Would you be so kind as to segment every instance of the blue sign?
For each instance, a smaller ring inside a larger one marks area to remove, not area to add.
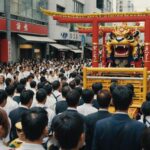
[[[83,48],[85,45],[85,36],[83,34],[81,37],[81,42]]]

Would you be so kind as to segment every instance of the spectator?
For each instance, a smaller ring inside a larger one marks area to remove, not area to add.
[[[3,109],[0,108],[0,150],[10,150],[10,148],[6,147],[3,143],[2,139],[5,138],[6,138],[7,134],[8,135],[10,127],[9,121],[6,113]]]
[[[48,83],[46,84],[45,84],[43,88],[45,89],[47,93],[47,97],[45,105],[46,107],[52,109],[54,111],[55,111],[56,101],[53,95],[52,94],[52,86]]]
[[[76,87],[81,87],[80,82],[81,84],[81,79],[79,77],[75,77]]]
[[[89,89],[86,89],[82,91],[82,98],[84,102],[84,104],[80,106],[77,107],[77,111],[81,114],[85,116],[89,115],[89,114],[97,112],[98,110],[92,106],[93,96],[94,98],[94,92],[93,91]]]
[[[133,84],[128,83],[126,86],[130,89],[134,97],[134,88]]]
[[[53,91],[53,95],[56,101],[56,102],[62,99],[62,97],[60,91],[61,86],[59,81],[57,80],[56,80],[52,83]]]
[[[36,94],[37,104],[34,106],[43,108],[47,111],[48,117],[48,127],[50,127],[52,120],[55,115],[54,111],[53,111],[49,108],[45,107],[45,105],[47,97],[47,92],[43,89],[39,89]]]
[[[143,123],[148,127],[150,127],[150,102],[148,101],[147,103],[147,101],[143,103],[141,108],[142,116],[141,114],[141,119],[139,121]]]
[[[36,81],[32,80],[30,83],[30,91],[31,89],[34,93],[35,95],[36,93]]]
[[[62,89],[62,100],[57,102],[56,101],[56,106],[55,110],[56,114],[58,114],[64,112],[66,110],[67,110],[68,105],[67,104],[66,99],[67,95],[71,90],[69,86],[64,86]]]
[[[148,92],[146,96],[146,101],[150,101],[150,92]]]
[[[113,91],[112,95],[113,101],[114,106],[116,110],[116,113],[112,116],[99,121],[96,124],[94,135],[92,150],[111,150],[141,150],[141,144],[140,146],[141,136],[143,131],[145,127],[146,126],[137,121],[131,119],[128,115],[128,109],[131,103],[132,103],[132,99],[133,93],[125,86],[117,86]]]
[[[13,96],[15,91],[15,89],[13,85],[9,85],[11,86],[7,86],[5,90],[6,91],[8,96],[7,99],[6,106],[5,104],[4,109],[7,113],[9,116],[10,111],[11,111],[17,108],[18,107],[18,103],[13,100]]]
[[[12,141],[14,139],[17,138],[16,127],[15,129],[15,124],[20,121],[21,117],[24,113],[28,111],[28,110],[31,106],[33,99],[33,97],[34,93],[30,90],[26,90],[22,92],[20,96],[20,101],[21,103],[19,107],[15,109],[10,112],[9,116],[11,120],[11,125],[12,125],[11,130],[11,134],[10,135]]]
[[[44,109],[40,108],[31,108],[27,113],[23,114],[21,120],[23,132],[24,132],[26,140],[24,143],[22,143],[21,147],[16,150],[44,150],[43,146],[42,145],[42,141],[44,136],[47,135],[48,131],[47,129],[48,119],[47,113]]]
[[[75,80],[73,80],[69,82],[69,85],[72,90],[74,90],[76,86],[76,84]]]
[[[102,120],[103,119],[111,116],[112,115],[108,112],[108,108],[110,104],[111,98],[110,92],[106,90],[102,90],[98,92],[97,99],[98,103],[100,108],[98,112],[91,114],[86,117],[85,116],[86,124],[86,148],[87,150],[91,150],[92,149],[91,145],[92,147],[92,141],[95,128],[96,123],[98,120]]]
[[[0,74],[0,89],[3,89],[4,90],[6,86],[5,84],[5,80],[4,75]]]
[[[97,99],[97,95],[100,90],[102,90],[103,86],[101,83],[93,83],[92,85],[92,89],[94,93],[94,95],[93,106],[98,109],[99,109],[99,105],[96,99]]]
[[[17,122],[15,125],[18,138],[14,139],[16,140],[11,141],[11,144],[10,142],[9,147],[14,148],[19,148],[22,144],[24,140],[25,142],[25,139],[24,134],[22,130],[22,126],[21,122]]]
[[[12,85],[13,85],[13,80],[10,78],[6,78],[5,82],[6,86],[6,87]]]
[[[150,128],[146,128],[143,133],[142,136],[142,141],[141,142],[142,146],[142,150],[150,150]]]
[[[77,107],[79,102],[80,96],[79,92],[75,90],[70,91],[67,95],[66,98],[66,99],[68,107],[66,111],[77,112]]]
[[[20,101],[20,95],[23,90],[25,90],[25,88],[23,84],[18,84],[16,89],[16,93],[14,95],[13,100],[17,102],[19,105]]]
[[[54,135],[60,146],[60,149],[68,150],[69,148],[70,150],[73,149],[78,150],[83,147],[85,139],[84,130],[84,122],[82,118],[79,114],[72,112],[66,112],[57,116],[53,121],[52,125],[52,129],[54,133]]]

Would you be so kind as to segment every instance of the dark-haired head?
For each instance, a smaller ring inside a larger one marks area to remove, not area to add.
[[[98,92],[97,97],[97,101],[101,109],[102,108],[108,108],[110,104],[111,99],[111,95],[109,91],[106,90],[102,90]]]
[[[88,89],[84,89],[82,92],[82,98],[85,103],[91,103],[93,99],[94,96],[94,92],[92,90]]]
[[[15,87],[12,85],[10,85],[6,87],[5,91],[7,92],[8,96],[13,96],[15,91]]]
[[[116,110],[123,111],[127,111],[129,107],[132,102],[132,98],[133,94],[131,90],[126,86],[117,86],[113,91],[112,93],[113,103],[115,107]]]
[[[78,103],[79,103],[80,95],[78,91],[74,90],[70,91],[67,95],[66,100],[69,107],[77,107]]]
[[[43,138],[43,137],[47,129],[48,120],[48,116],[46,111],[42,108],[36,107],[37,108],[32,108],[27,112],[22,115],[21,120],[23,131],[27,140],[34,142],[34,141],[41,140],[41,143]]]
[[[60,82],[57,80],[53,82],[52,85],[53,90],[59,90],[61,85],[60,86]]]
[[[100,83],[96,83],[92,84],[92,89],[94,92],[94,94],[97,94],[101,89],[102,91],[103,85]]]
[[[62,95],[65,99],[67,96],[67,95],[71,90],[69,86],[64,86],[62,89]]]
[[[32,103],[34,94],[33,91],[29,90],[25,90],[21,92],[20,97],[20,101],[22,105],[27,105],[25,106],[30,107]]]
[[[52,123],[52,129],[57,140],[59,144],[62,149],[79,149],[83,146],[84,142],[84,123],[83,118],[77,113],[69,112],[65,112],[55,117]],[[72,135],[74,136],[71,136]]]
[[[38,90],[36,94],[36,98],[39,103],[41,103],[45,104],[47,96],[47,94],[46,90],[41,88],[41,89]]]
[[[47,93],[47,95],[50,95],[52,92],[52,88],[51,84],[48,83],[44,85],[43,89],[45,89]]]
[[[150,116],[150,102],[148,101],[147,103],[147,101],[143,103],[141,107],[141,111],[143,115],[143,122],[145,125],[146,121],[146,117],[149,116]]]

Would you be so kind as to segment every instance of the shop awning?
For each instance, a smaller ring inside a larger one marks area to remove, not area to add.
[[[46,42],[51,43],[55,43],[57,42],[53,40],[48,37],[32,36],[26,35],[18,34],[20,37],[27,41],[38,42]]]
[[[84,47],[87,49],[91,51],[92,51],[92,47]]]
[[[69,47],[72,49],[78,49],[78,47],[74,45],[70,44],[65,45]]]
[[[65,51],[70,50],[72,49],[64,45],[58,44],[50,44],[50,46],[54,47],[60,51]]]
[[[79,49],[77,49],[75,50],[71,49],[69,50],[75,53],[81,53],[83,52]]]

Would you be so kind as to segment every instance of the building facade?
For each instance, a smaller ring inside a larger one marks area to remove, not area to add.
[[[49,9],[55,11],[70,13],[87,13],[104,12],[108,12],[112,11],[113,5],[112,0],[70,0],[49,0]],[[77,30],[76,24],[61,24],[54,20],[53,20],[51,16],[49,19],[49,36],[55,40],[60,44],[66,45],[67,46],[72,45],[76,47],[76,49],[81,49],[82,45],[84,45],[83,41],[84,42],[92,44],[91,43],[91,34],[90,36],[88,35],[78,33]],[[50,53],[54,54],[53,46],[50,46]],[[88,49],[86,55],[87,53],[91,55],[92,51]],[[86,24],[86,26],[91,26],[87,24]],[[62,52],[64,56],[64,54],[66,52]],[[69,56],[73,56],[70,54],[69,52]],[[75,51],[74,51],[75,53],[77,52]]]
[[[30,59],[38,57],[45,57],[46,49],[47,45],[45,44],[49,42],[48,33],[48,17],[42,14],[41,10],[40,12],[40,7],[47,8],[48,8],[48,0],[0,0],[0,61],[3,62],[13,61],[14,62],[18,60],[19,59]]]

